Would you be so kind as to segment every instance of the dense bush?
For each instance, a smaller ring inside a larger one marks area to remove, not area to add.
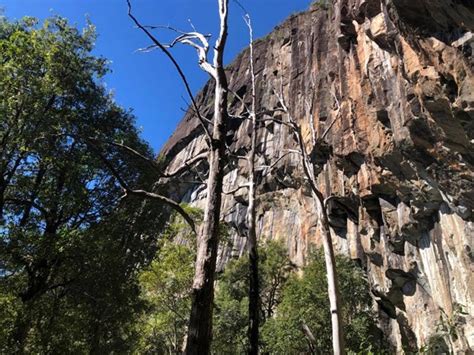
[[[331,333],[331,324],[324,257],[320,250],[311,254],[307,266],[303,268],[302,275],[294,274],[286,285],[281,298],[281,302],[274,317],[266,322],[262,329],[264,349],[271,353],[307,353],[312,345],[318,352],[327,353],[332,352]],[[347,258],[339,256],[336,260],[339,279],[339,285],[342,301],[343,317],[346,346],[348,351],[359,352],[370,348],[382,350],[381,335],[376,326],[376,316],[372,311],[372,300],[370,296],[367,281],[362,270]],[[307,327],[315,338],[314,344],[308,344],[311,342],[302,330],[303,326]]]

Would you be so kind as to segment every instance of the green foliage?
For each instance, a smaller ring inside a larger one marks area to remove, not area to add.
[[[450,316],[440,307],[440,316],[435,328],[435,332],[428,340],[425,346],[424,346],[418,351],[421,353],[425,353],[429,354],[434,353],[441,353],[454,354],[454,348],[453,343],[457,341],[459,337],[459,329],[465,322],[464,317],[469,315],[464,308],[464,306],[460,304],[455,304],[453,307],[453,311]]]
[[[316,348],[323,353],[331,352],[331,329],[324,259],[321,252],[314,253],[301,273],[295,273],[284,246],[280,242],[271,241],[260,247],[260,278],[262,352],[275,353],[308,353],[308,343],[301,329],[303,321],[315,335],[317,341]],[[150,266],[140,277],[144,300],[150,305],[148,311],[141,321],[144,325],[141,330],[142,336],[138,353],[178,353],[183,343],[189,314],[195,252],[193,243],[186,242],[191,239],[180,217],[173,217],[167,232],[168,238]],[[245,354],[247,347],[248,299],[248,258],[245,256],[228,262],[224,270],[218,277],[215,299],[212,352],[216,354]],[[368,354],[384,352],[384,345],[380,339],[380,333],[375,324],[375,316],[371,310],[371,300],[363,272],[347,258],[337,257],[337,266],[339,271],[341,294],[350,296],[343,299],[343,316],[345,323],[347,350],[352,353]],[[185,241],[177,245],[177,240]]]
[[[3,354],[3,350],[8,349],[8,340],[10,336],[16,318],[21,307],[21,306],[15,296],[6,292],[6,290],[0,290],[0,350]]]
[[[0,353],[91,353],[126,352],[133,347],[136,336],[135,318],[142,312],[144,304],[139,298],[137,270],[151,260],[157,248],[157,235],[167,214],[156,204],[131,198],[121,201],[122,191],[104,162],[104,158],[119,171],[124,179],[135,186],[149,186],[153,176],[143,164],[114,146],[106,145],[106,141],[120,141],[152,159],[151,149],[139,138],[132,115],[115,104],[99,80],[108,71],[106,60],[91,54],[95,39],[94,27],[89,24],[82,32],[68,24],[65,19],[54,17],[39,25],[37,19],[27,18],[12,24],[3,18],[0,22],[0,278],[1,328]],[[98,142],[95,149],[91,148],[90,141]]]
[[[185,335],[189,313],[196,241],[188,225],[176,215],[166,224],[168,214],[159,204],[134,198],[122,199],[122,190],[109,170],[112,165],[130,185],[148,188],[156,178],[149,168],[108,141],[120,142],[131,147],[144,156],[153,158],[150,148],[140,139],[131,114],[118,106],[99,80],[108,72],[106,59],[91,55],[95,39],[95,28],[90,24],[81,32],[58,16],[39,25],[36,19],[28,18],[12,23],[0,17],[0,353],[171,353],[178,353]],[[262,349],[274,353],[307,352],[307,345],[300,328],[303,321],[317,336],[317,348],[324,353],[330,350],[330,326],[324,265],[320,254],[315,254],[301,276],[295,275],[284,245],[270,242],[260,248],[260,275],[262,334]],[[215,353],[244,353],[247,346],[248,260],[244,257],[228,264],[218,280],[213,349]],[[361,272],[345,259],[338,259],[342,295],[352,295],[343,304],[348,349],[358,352],[367,349],[378,349],[366,283]],[[202,218],[202,211],[185,205],[185,209],[198,223]],[[228,227],[222,224],[220,231],[222,245],[230,244]]]
[[[141,317],[139,326],[141,334],[137,352],[143,354],[180,353],[186,331],[191,307],[191,295],[194,272],[194,263],[196,255],[196,239],[190,227],[179,214],[175,213],[171,217],[166,228],[163,232],[159,249],[152,262],[145,270],[141,272],[139,278],[141,290],[141,296],[147,307],[147,312]],[[182,204],[183,209],[190,215],[197,224],[201,223],[203,216],[202,210],[193,206]]]
[[[280,241],[270,241],[262,246],[260,256],[260,282],[261,314],[263,322],[264,321],[274,316],[275,311],[281,300],[281,296],[284,288],[291,274],[295,270],[295,266],[290,261],[287,249]]]
[[[213,327],[213,335],[212,352],[216,354],[241,354],[246,352],[247,346],[248,299],[247,295],[248,289],[248,257],[243,257],[239,259],[232,260],[227,264],[223,273],[219,278],[215,299],[215,305]]]
[[[143,295],[149,304],[149,311],[144,317],[140,353],[150,354],[163,353],[179,353],[184,338],[190,310],[191,302],[190,297],[194,272],[194,262],[195,254],[192,249],[185,245],[180,245],[168,242],[161,250],[147,270],[140,275],[140,281],[143,291]]]
[[[332,352],[330,315],[324,259],[320,251],[311,255],[308,265],[299,273],[294,272],[294,266],[290,263],[286,249],[281,243],[272,241],[260,247],[260,256],[261,344],[263,353],[280,354],[309,353],[308,343],[302,330],[302,325],[306,324],[315,336],[316,340],[315,348],[322,353]],[[247,348],[248,299],[248,257],[244,257],[229,262],[219,279],[215,302],[213,352],[217,354],[236,354],[245,353]],[[366,354],[383,352],[385,348],[381,341],[381,335],[375,324],[375,315],[371,310],[371,299],[363,272],[347,258],[337,257],[341,295],[351,295],[343,298],[343,317],[345,322],[346,344],[348,352]]]
[[[302,325],[306,324],[316,339],[315,348],[322,353],[328,353],[332,352],[331,335],[331,325],[324,258],[320,251],[311,255],[308,265],[302,271],[302,276],[296,274],[291,277],[285,288],[274,318],[268,320],[263,327],[262,334],[264,345],[264,350],[273,353],[305,353],[309,351],[308,342],[302,330]],[[371,310],[371,300],[368,286],[362,271],[346,258],[337,257],[337,266],[340,290],[342,297],[343,318],[345,327],[346,345],[348,351],[363,352],[371,346],[378,351],[382,350],[379,346],[380,339],[375,324],[375,316]]]
[[[165,229],[162,232],[162,241],[166,243],[167,242],[175,241],[184,243],[193,250],[197,249],[196,248],[196,240],[192,230],[188,223],[184,219],[182,216],[176,213],[173,213],[170,218]],[[203,216],[203,211],[200,209],[184,203],[182,203],[181,206],[186,213],[193,219],[196,225],[202,222]]]
[[[216,306],[214,316],[214,322],[213,352],[217,354],[236,354],[245,353],[247,348],[248,298],[249,281],[248,276],[248,257],[244,256],[236,260],[232,260],[227,264],[223,273],[219,276],[215,302]],[[280,242],[271,241],[260,247],[260,279],[261,317],[263,322],[272,315],[279,303],[281,292],[293,268],[289,260],[285,247]]]

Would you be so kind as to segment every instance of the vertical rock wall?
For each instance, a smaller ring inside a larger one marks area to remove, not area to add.
[[[319,186],[326,197],[337,251],[358,260],[366,270],[384,331],[398,351],[413,351],[426,344],[435,333],[440,317],[457,321],[457,338],[449,339],[458,352],[467,352],[474,347],[473,213],[474,201],[473,175],[474,152],[474,58],[474,4],[469,0],[336,0],[326,6],[314,5],[306,12],[291,17],[266,37],[255,43],[258,109],[262,117],[281,118],[275,93],[283,93],[293,116],[302,126],[307,146],[317,170]],[[261,239],[279,239],[284,241],[294,262],[302,266],[311,247],[320,244],[321,238],[317,211],[305,182],[298,155],[290,152],[295,146],[295,139],[287,127],[267,120],[259,128],[259,159],[260,171],[258,211],[259,235]],[[189,111],[161,152],[173,169],[206,148],[197,120]],[[231,225],[231,243],[220,248],[219,264],[245,253],[245,191],[240,189],[236,194],[224,196],[222,217]],[[250,146],[250,122],[240,117],[245,111],[239,99],[230,99],[230,112],[237,117],[231,119],[228,143],[231,154],[245,155]],[[198,182],[206,173],[207,163],[203,162],[173,184],[172,195],[201,207],[207,191]],[[250,102],[249,52],[244,50],[227,69],[231,90]],[[231,190],[244,183],[248,172],[245,161],[231,158],[229,153],[229,164],[225,179],[225,190]],[[208,83],[197,98],[205,116],[212,116],[212,83]]]

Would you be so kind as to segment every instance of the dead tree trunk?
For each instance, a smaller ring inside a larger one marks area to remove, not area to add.
[[[214,49],[213,65],[207,61],[207,56],[209,49],[208,36],[196,31],[194,27],[192,32],[183,32],[166,25],[166,28],[179,34],[177,38],[169,45],[165,46],[152,35],[149,26],[142,26],[132,13],[130,0],[127,0],[129,11],[129,15],[138,27],[152,40],[153,45],[146,49],[158,48],[169,58],[177,70],[184,84],[191,101],[194,110],[206,136],[209,148],[208,158],[210,167],[207,185],[207,199],[202,226],[197,239],[197,253],[195,274],[193,283],[192,304],[185,349],[185,354],[209,354],[212,337],[212,310],[214,294],[214,275],[216,267],[219,232],[219,227],[225,158],[225,141],[227,129],[228,114],[227,110],[228,100],[228,85],[223,63],[223,59],[228,31],[228,0],[218,0],[218,6],[220,21],[220,31]],[[191,46],[197,51],[199,66],[215,80],[214,117],[212,123],[212,132],[210,132],[206,121],[201,115],[194,99],[188,82],[182,70],[168,49],[179,43]],[[127,192],[151,197],[149,192],[126,189]],[[179,204],[170,205],[187,218],[179,209]]]
[[[203,225],[198,237],[198,245],[195,274],[193,283],[192,306],[185,351],[186,354],[209,354],[212,338],[212,320],[214,292],[214,277],[216,265],[219,233],[219,225],[223,179],[225,160],[225,139],[228,117],[227,108],[228,86],[227,80],[223,65],[223,57],[227,36],[228,0],[218,0],[220,20],[220,33],[214,49],[214,66],[211,74],[215,80],[215,94],[213,128],[210,146],[209,158],[210,164],[207,191],[207,201],[205,209]]]
[[[249,355],[257,355],[259,350],[259,336],[260,298],[259,275],[259,266],[258,247],[256,225],[256,179],[255,166],[257,143],[257,134],[256,97],[256,84],[254,67],[253,36],[253,31],[250,16],[246,13],[245,20],[249,30],[250,39],[249,60],[251,77],[252,93],[252,101],[250,115],[252,128],[251,147],[249,154],[249,186],[248,199],[249,203],[247,211],[248,235],[249,269],[249,311],[248,334],[249,345],[248,352]]]
[[[248,188],[248,205],[246,214],[247,228],[247,246],[249,257],[248,273],[249,281],[248,297],[249,301],[248,314],[248,354],[257,355],[259,350],[260,301],[259,270],[258,244],[256,226],[256,187],[257,183],[256,172],[256,161],[258,134],[258,124],[256,110],[256,80],[254,64],[253,29],[250,16],[242,5],[236,0],[236,4],[245,12],[244,19],[249,31],[249,62],[251,81],[251,107],[249,108],[242,97],[235,93],[236,98],[241,101],[250,120],[251,130],[251,141],[250,150],[246,156],[242,157],[248,163],[249,173],[248,183],[244,185],[239,186],[232,191],[223,193],[231,194],[243,188]]]

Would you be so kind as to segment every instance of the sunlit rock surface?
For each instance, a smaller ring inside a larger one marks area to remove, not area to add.
[[[268,113],[279,120],[282,113],[269,113],[279,105],[275,93],[283,93],[292,115],[302,125],[307,147],[315,164],[320,188],[329,201],[328,208],[336,250],[357,260],[366,270],[379,313],[380,325],[397,351],[413,351],[427,343],[436,332],[440,317],[457,319],[458,338],[452,341],[457,352],[462,353],[474,348],[473,213],[474,201],[473,174],[474,152],[474,89],[473,58],[474,6],[471,0],[339,0],[326,7],[314,5],[308,11],[291,17],[266,37],[255,43],[258,111]],[[293,262],[302,266],[311,247],[322,243],[317,211],[303,177],[299,155],[287,151],[296,147],[294,137],[286,126],[266,120],[259,129],[259,152],[260,178],[258,188],[258,232],[260,239],[279,239],[285,241]],[[197,119],[189,111],[161,152],[174,169],[206,148]],[[224,196],[222,217],[231,227],[231,242],[221,246],[219,257],[220,268],[228,259],[245,254],[245,221],[246,201],[245,190],[239,190],[236,194]],[[198,180],[206,175],[207,163],[203,162],[173,185],[173,196],[202,207],[207,192]],[[249,52],[244,50],[226,70],[232,90],[250,102]],[[250,145],[250,122],[241,118],[231,118],[228,137],[229,150],[236,155],[245,155]],[[225,190],[231,190],[245,182],[248,173],[245,161],[230,159],[225,178]],[[206,116],[212,117],[213,84],[209,82],[198,96],[199,105]],[[230,94],[230,113],[236,117],[245,113],[242,103]],[[271,172],[262,166],[276,166]],[[460,306],[466,314],[459,314]]]

